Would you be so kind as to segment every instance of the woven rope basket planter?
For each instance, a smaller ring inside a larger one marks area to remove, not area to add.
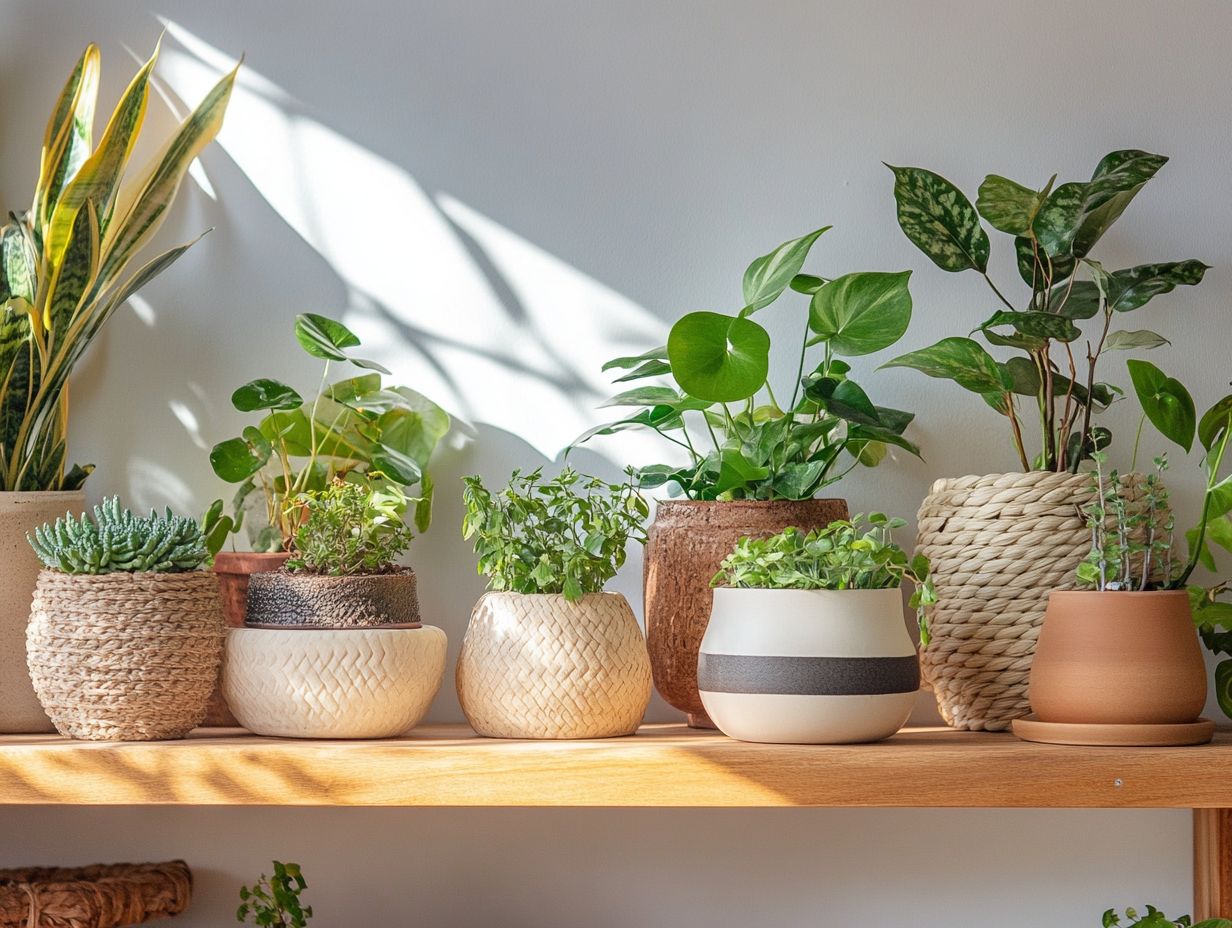
[[[30,868],[0,871],[0,928],[120,928],[182,913],[191,901],[192,874],[183,860],[165,863],[99,865],[77,868]]]
[[[457,663],[457,691],[468,722],[480,735],[505,738],[566,739],[611,737],[631,734],[638,728],[649,702],[652,685],[649,659],[643,635],[624,596],[613,593],[588,594],[570,604],[562,595],[489,592],[479,600],[472,615]]]
[[[964,730],[1007,730],[1013,720],[1030,713],[1026,685],[1049,592],[1074,588],[1076,567],[1090,550],[1091,538],[1079,511],[1091,498],[1092,475],[1027,472],[936,480],[919,511],[917,550],[929,558],[939,601],[928,613],[933,642],[920,653],[923,676],[934,689],[942,716],[953,727]],[[1123,492],[1131,508],[1142,499],[1144,476],[1136,474],[1123,477]]]
[[[211,572],[158,573],[148,572],[75,576],[44,569],[37,582],[27,636],[28,666],[39,700],[61,735],[88,740],[159,740],[183,737],[203,720],[219,669],[223,636],[223,622],[217,577]]]

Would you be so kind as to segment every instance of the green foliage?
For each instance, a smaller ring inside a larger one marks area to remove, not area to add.
[[[1161,526],[1159,519],[1162,513],[1168,510],[1169,494],[1161,479],[1168,466],[1166,455],[1155,459],[1153,472],[1147,475],[1142,506],[1129,507],[1121,491],[1122,481],[1116,468],[1105,474],[1108,457],[1106,451],[1096,450],[1090,453],[1096,467],[1092,475],[1093,501],[1084,508],[1084,517],[1092,539],[1091,550],[1077,569],[1079,584],[1100,591],[1141,591],[1170,585],[1173,577],[1174,519],[1170,512]]]
[[[364,477],[353,475],[347,480],[335,478],[323,489],[306,491],[297,495],[288,505],[296,528],[288,570],[337,576],[388,572],[409,546],[413,536],[404,520],[410,505],[414,503],[397,483],[371,474]]]
[[[240,888],[241,903],[237,911],[237,919],[240,923],[279,928],[305,928],[313,914],[312,907],[303,905],[300,900],[300,894],[308,887],[298,864],[273,861],[274,874],[272,878],[263,874],[253,886]]]
[[[956,186],[933,172],[913,167],[892,167],[899,225],[910,240],[941,269],[954,272],[972,270],[984,277],[1002,308],[975,329],[991,347],[1013,349],[1017,354],[1003,363],[972,338],[947,338],[930,347],[904,354],[885,365],[915,368],[929,376],[947,379],[978,395],[1006,420],[1021,468],[1074,473],[1098,443],[1106,446],[1111,433],[1092,424],[1093,415],[1108,407],[1119,391],[1096,380],[1099,359],[1106,350],[1151,349],[1168,341],[1150,330],[1113,330],[1114,316],[1142,307],[1155,296],[1200,283],[1208,266],[1196,260],[1146,264],[1108,272],[1089,252],[1143,186],[1168,159],[1133,149],[1106,155],[1087,182],[1055,185],[1055,176],[1038,189],[992,174],[984,179],[974,206]],[[993,228],[1012,237],[1020,276],[1030,294],[1017,305],[988,276],[990,240],[980,223],[981,217]],[[1040,448],[1035,456],[1029,453],[1017,397],[1028,397],[1039,418]],[[1082,352],[1072,347],[1084,335],[1077,322],[1096,319]],[[1077,280],[1080,268],[1090,279]]]
[[[744,537],[724,560],[719,571],[712,580],[712,585],[744,588],[822,590],[868,590],[897,588],[907,579],[916,586],[909,604],[917,610],[923,643],[928,644],[924,607],[936,602],[936,593],[931,579],[929,560],[920,553],[911,559],[892,539],[893,530],[906,525],[905,520],[888,518],[882,513],[872,513],[866,518],[859,514],[852,519],[831,522],[827,527],[806,533],[794,527],[767,538]]]
[[[644,386],[622,392],[604,405],[637,410],[626,417],[588,430],[573,443],[634,428],[651,428],[679,450],[687,463],[651,465],[637,472],[641,488],[664,486],[693,499],[810,499],[858,465],[876,466],[892,444],[918,456],[918,448],[903,436],[913,414],[875,405],[849,375],[851,366],[837,355],[862,356],[884,349],[899,340],[909,325],[912,306],[908,283],[910,272],[849,274],[829,279],[800,273],[811,247],[829,226],[783,244],[750,264],[743,277],[743,307],[738,313],[692,312],[675,322],[664,347],[608,362],[602,369],[624,371],[616,383],[667,377],[672,385]],[[807,318],[802,317],[798,361],[789,402],[780,403],[769,382],[771,338],[767,330],[751,318],[790,289],[809,298]]]
[[[295,337],[307,354],[324,362],[319,392],[308,402],[290,385],[263,377],[239,387],[231,397],[237,411],[262,413],[261,421],[214,447],[209,458],[217,476],[238,485],[230,530],[239,528],[249,496],[259,489],[265,501],[266,524],[253,536],[256,551],[290,550],[296,527],[288,501],[305,492],[324,490],[335,477],[379,473],[407,489],[418,484],[418,495],[412,499],[415,528],[425,532],[430,524],[433,483],[427,468],[433,452],[450,427],[450,418],[434,401],[406,387],[383,387],[380,373],[388,373],[377,363],[352,356],[348,350],[361,342],[345,325],[320,315],[302,313],[295,322]],[[327,385],[330,364],[343,363],[372,372]]]
[[[37,529],[27,539],[39,559],[46,567],[71,574],[97,574],[140,571],[173,572],[191,571],[201,567],[209,558],[201,526],[192,518],[174,516],[168,508],[163,516],[152,511],[148,517],[139,517],[120,506],[118,497],[111,497],[93,508],[93,518],[84,513],[76,519],[69,514]]]
[[[1190,916],[1183,916],[1175,920],[1170,919],[1153,906],[1148,905],[1146,913],[1141,915],[1133,908],[1126,908],[1125,917],[1130,920],[1123,923],[1116,909],[1109,909],[1103,914],[1101,922],[1102,928],[1119,928],[1123,925],[1127,928],[1176,928],[1232,928],[1232,921],[1220,918],[1205,919],[1195,925]]]
[[[514,470],[508,487],[494,494],[487,490],[478,476],[465,476],[463,535],[468,539],[473,537],[479,572],[489,577],[489,589],[528,593],[563,593],[570,602],[588,593],[600,592],[625,561],[628,541],[645,542],[643,526],[649,507],[632,484],[610,484],[567,468],[552,480],[543,480],[541,468],[526,474]]]

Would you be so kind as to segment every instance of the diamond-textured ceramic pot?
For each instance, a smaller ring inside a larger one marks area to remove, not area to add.
[[[905,724],[912,710],[920,680],[918,657],[904,620],[901,595],[899,589],[821,591],[719,588],[714,591],[713,611],[700,649],[698,675],[701,699],[710,717],[724,733],[738,740],[769,743],[852,743],[877,741],[891,736]]]
[[[413,629],[231,629],[228,634],[223,663],[222,686],[225,699],[241,725],[258,735],[299,738],[386,738],[402,734],[421,721],[441,685],[445,668],[447,642],[445,632],[431,625]]]

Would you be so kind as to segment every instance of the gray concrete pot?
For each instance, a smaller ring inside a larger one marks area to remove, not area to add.
[[[420,617],[415,573],[408,568],[394,573],[337,577],[285,571],[253,574],[249,580],[246,626],[254,628],[305,628],[309,629],[384,628],[420,628]]]

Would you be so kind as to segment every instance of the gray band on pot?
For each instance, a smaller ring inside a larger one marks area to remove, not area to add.
[[[801,695],[873,695],[912,692],[918,689],[921,682],[917,656],[891,657],[843,657],[765,656],[710,654],[702,652],[699,656],[698,680],[700,691],[725,693]]]

